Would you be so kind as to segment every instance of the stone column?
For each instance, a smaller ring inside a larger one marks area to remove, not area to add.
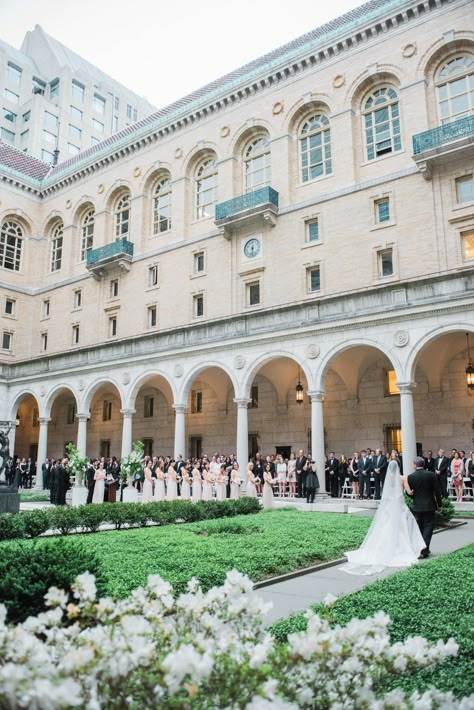
[[[240,471],[240,476],[242,480],[242,489],[245,489],[247,480],[248,451],[248,405],[251,400],[243,398],[241,399],[234,399],[234,401],[237,405],[237,438],[236,453]]]
[[[41,417],[39,420],[39,433],[38,448],[36,466],[36,478],[35,489],[43,489],[43,477],[42,466],[44,463],[47,456],[48,423],[51,420],[47,417]]]
[[[87,448],[87,424],[90,414],[77,413],[76,416],[78,421],[77,442],[77,448],[81,456],[84,457],[86,456]]]
[[[131,409],[120,409],[123,417],[122,439],[121,456],[122,458],[129,455],[132,450],[132,432],[133,416],[137,410]]]
[[[316,470],[320,485],[319,490],[320,493],[326,493],[325,470],[325,464],[324,460],[325,452],[324,429],[323,403],[324,399],[324,391],[319,390],[317,391],[308,391],[311,401],[311,451],[312,457],[316,464]]]
[[[403,471],[407,475],[413,471],[413,460],[416,455],[416,436],[413,394],[416,384],[415,382],[396,383],[400,391],[400,403],[401,419],[402,441]]]
[[[174,449],[174,457],[176,461],[179,454],[186,460],[186,450],[185,427],[185,413],[188,405],[180,404],[173,404],[173,408],[175,409],[175,426]]]

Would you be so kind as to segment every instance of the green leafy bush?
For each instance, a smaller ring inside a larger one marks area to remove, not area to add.
[[[50,524],[50,528],[58,530],[62,535],[66,535],[81,527],[81,521],[79,509],[80,508],[63,506],[57,506],[59,507],[52,508],[48,510]]]
[[[105,578],[101,571],[99,558],[76,541],[57,540],[31,543],[18,542],[10,545],[2,546],[2,553],[0,557],[0,603],[7,605],[8,621],[16,623],[25,619],[29,616],[45,610],[44,595],[51,586],[68,589],[78,574],[88,571],[96,575],[97,582],[103,593],[105,592]]]
[[[50,528],[50,517],[47,511],[43,509],[21,512],[21,517],[23,521],[26,537],[33,538],[43,534]]]
[[[25,529],[23,517],[21,514],[9,513],[0,514],[0,541],[7,540],[17,539],[25,537]]]
[[[108,516],[103,505],[97,505],[82,505],[77,508],[81,527],[85,530],[92,532],[96,532],[104,522],[108,522]],[[108,506],[110,504],[104,504]]]

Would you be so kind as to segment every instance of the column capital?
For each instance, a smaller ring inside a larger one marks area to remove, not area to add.
[[[136,413],[136,409],[126,408],[125,409],[121,409],[120,411],[124,418],[131,418]]]
[[[49,417],[39,417],[38,420],[40,426],[47,426],[48,424],[51,420]]]
[[[416,387],[416,383],[412,381],[409,381],[405,382],[397,382],[397,386],[400,391],[400,394],[413,394],[414,391]]]
[[[234,398],[234,402],[236,403],[238,408],[248,408],[248,406],[251,402],[253,400],[246,398]]]
[[[313,390],[311,391],[307,391],[308,396],[310,397],[312,402],[314,401],[318,401],[320,402],[324,401],[325,394],[325,390]]]
[[[174,402],[172,406],[174,410],[175,408],[176,413],[184,413],[188,407],[188,405],[187,404],[177,403],[176,405]]]
[[[76,413],[76,417],[79,423],[80,422],[87,422],[90,418],[90,412],[86,413]]]

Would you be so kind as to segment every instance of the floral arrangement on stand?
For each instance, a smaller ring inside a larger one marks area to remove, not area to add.
[[[75,479],[75,486],[82,486],[84,483],[84,476],[91,460],[87,457],[82,457],[77,448],[72,443],[66,444],[66,451],[69,462],[67,467],[69,475],[74,475]]]
[[[268,606],[253,590],[252,581],[235,570],[227,574],[225,583],[204,593],[196,580],[189,581],[187,592],[175,597],[170,584],[157,575],[151,575],[145,588],[136,589],[127,600],[106,598],[96,601],[95,579],[89,572],[78,576],[73,587],[73,601],[67,593],[52,586],[45,597],[49,610],[12,627],[5,624],[6,608],[0,605],[0,707],[45,709],[142,707],[244,710],[277,710],[362,708],[366,709],[467,710],[474,707],[474,696],[459,700],[435,689],[409,695],[399,688],[386,694],[382,684],[389,674],[403,675],[458,654],[454,639],[434,644],[418,636],[391,645],[388,629],[390,619],[381,611],[370,619],[351,621],[346,627],[331,627],[326,619],[308,612],[308,630],[289,635],[287,644],[278,643],[265,628],[264,616]]]
[[[143,470],[144,448],[144,443],[140,440],[138,440],[133,443],[132,451],[129,455],[122,458],[120,464],[120,479],[122,483],[127,483],[128,486],[131,486],[136,474],[141,474]]]

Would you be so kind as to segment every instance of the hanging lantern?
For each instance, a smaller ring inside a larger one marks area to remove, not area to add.
[[[466,384],[469,389],[474,390],[474,368],[471,361],[469,345],[469,335],[470,334],[466,333],[467,342],[468,358],[468,364],[465,370],[466,376]]]
[[[296,402],[299,404],[303,403],[303,392],[304,390],[300,380],[300,368],[298,368],[298,382],[295,388],[296,396]],[[474,369],[473,372],[474,374]]]

